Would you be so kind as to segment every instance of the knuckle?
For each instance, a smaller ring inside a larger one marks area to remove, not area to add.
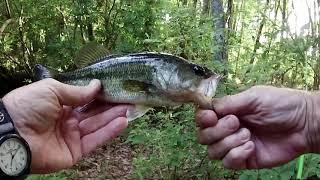
[[[228,115],[226,116],[229,120],[238,121],[238,118],[234,115]]]
[[[219,147],[218,149],[218,144],[216,144],[208,146],[208,155],[209,159],[214,160],[222,159],[224,155],[224,153]]]
[[[228,169],[231,169],[232,167],[230,163],[227,161],[229,160],[223,159],[223,166]]]
[[[205,129],[197,131],[199,132],[198,135],[198,140],[200,144],[207,145],[212,144],[215,140],[215,135],[212,130],[214,129],[211,128],[207,128]]]
[[[209,147],[208,145],[208,156],[210,160],[214,160],[218,159],[217,154],[214,147],[216,147],[214,145],[210,145]]]
[[[224,167],[227,169],[234,169],[234,165],[233,161],[229,159],[226,157],[224,158],[223,158],[222,162]]]
[[[245,92],[249,95],[248,98],[250,98],[250,97],[254,99],[258,97],[257,91],[258,93],[263,87],[259,85],[251,87]]]
[[[202,131],[197,131],[197,140],[199,144],[205,144],[205,142]]]
[[[233,99],[231,95],[227,95],[223,97],[220,99],[220,102],[224,102],[225,104],[229,104],[233,102]],[[220,105],[220,103],[217,104]]]
[[[44,82],[50,85],[58,85],[58,81],[52,78],[45,78],[47,79],[43,79],[43,83]]]
[[[252,91],[250,92],[258,90],[264,87],[261,85],[256,85],[251,87],[247,90],[250,91]]]
[[[66,129],[71,130],[78,130],[79,128],[79,126],[77,125],[79,125],[77,121],[75,120],[73,121],[71,120],[66,122],[66,126],[69,127]]]

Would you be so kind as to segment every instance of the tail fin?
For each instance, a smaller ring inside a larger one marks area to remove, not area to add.
[[[35,65],[34,69],[35,75],[35,79],[36,81],[41,80],[47,78],[54,78],[54,75],[57,73],[39,64],[38,64],[36,65]]]

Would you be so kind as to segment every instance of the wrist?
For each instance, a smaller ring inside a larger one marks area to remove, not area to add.
[[[305,102],[306,100],[306,105],[305,109],[306,113],[306,137],[308,146],[307,151],[309,153],[319,153],[320,151],[320,93],[309,93],[306,97]]]
[[[18,98],[15,98],[15,96],[9,93],[2,98],[2,101],[10,116],[15,129],[19,134],[26,142],[29,146],[31,155],[31,161],[30,174],[32,174],[33,158],[35,157],[31,154],[34,154],[34,151],[33,144],[28,136],[27,137],[24,130],[23,132],[23,114],[21,109],[19,106],[21,103]],[[26,109],[23,109],[23,111],[26,111]]]
[[[0,112],[1,116],[0,127],[0,153],[2,154],[0,158],[1,160],[1,177],[7,177],[16,178],[25,177],[30,174],[31,157],[31,153],[29,145],[24,138],[22,138],[17,130],[14,126],[13,120],[10,115],[4,102],[1,98],[0,100]],[[10,167],[11,164],[11,169]]]

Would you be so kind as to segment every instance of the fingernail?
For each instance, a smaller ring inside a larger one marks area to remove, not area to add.
[[[88,87],[92,88],[96,88],[100,87],[100,80],[94,79],[92,80],[91,80],[88,86]]]
[[[250,134],[249,130],[248,130],[244,128],[242,128],[239,133],[240,138],[242,139],[240,140],[246,141],[250,138]]]
[[[99,83],[101,82],[97,79],[92,79],[94,80],[91,80],[89,84],[92,85]]]
[[[238,121],[234,116],[230,116],[227,118],[228,124],[228,126],[231,130],[238,129],[239,125],[238,126]]]

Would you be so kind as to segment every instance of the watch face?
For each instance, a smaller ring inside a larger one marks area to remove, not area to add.
[[[2,171],[8,175],[12,176],[16,176],[20,173],[26,168],[28,160],[28,154],[26,149],[23,143],[17,138],[12,137],[5,140],[0,146],[0,167]]]

